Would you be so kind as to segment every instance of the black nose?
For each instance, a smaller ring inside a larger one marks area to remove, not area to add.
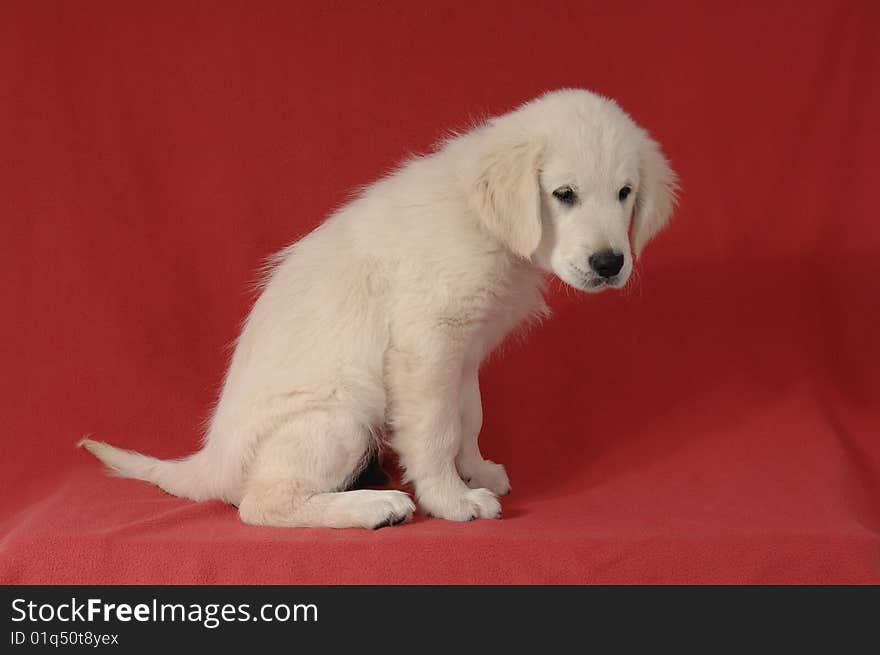
[[[624,255],[615,253],[611,250],[605,250],[593,254],[589,258],[589,264],[592,270],[602,277],[607,278],[611,277],[619,273],[624,263]]]

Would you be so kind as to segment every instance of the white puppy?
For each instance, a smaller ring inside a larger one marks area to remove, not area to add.
[[[544,273],[553,273],[573,287],[592,292],[625,285],[632,270],[633,258],[670,218],[675,200],[675,176],[657,144],[612,101],[583,90],[562,90],[545,95],[464,134],[446,140],[432,155],[414,158],[328,218],[320,227],[280,253],[243,328],[202,450],[181,460],[163,461],[87,439],[80,442],[118,475],[149,481],[172,494],[199,501],[216,498],[237,505],[245,523],[278,526],[378,527],[408,520],[415,508],[408,495],[399,491],[347,490],[385,441],[395,451],[423,512],[455,521],[500,517],[499,496],[510,490],[504,467],[482,457],[477,441],[483,419],[477,370],[488,353],[518,324],[547,312],[542,296]]]

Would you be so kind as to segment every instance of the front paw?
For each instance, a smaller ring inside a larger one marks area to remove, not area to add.
[[[422,510],[429,515],[439,518],[455,521],[468,521],[478,518],[492,519],[501,517],[501,505],[493,492],[485,488],[478,488],[429,497],[419,498]]]
[[[490,460],[481,460],[471,467],[462,467],[465,469],[460,472],[463,479],[469,487],[473,489],[480,488],[485,488],[490,490],[499,497],[508,494],[511,489],[509,478],[503,465],[494,462]]]

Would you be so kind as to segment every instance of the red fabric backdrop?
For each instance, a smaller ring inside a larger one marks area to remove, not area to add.
[[[4,2],[0,8],[0,129],[2,492],[0,496],[0,580],[7,582],[276,582],[880,582],[880,409],[878,288],[880,236],[876,206],[880,107],[880,5],[874,2],[749,3],[479,2],[240,2]],[[625,293],[583,296],[553,288],[554,319],[489,364],[482,377],[485,404],[484,453],[507,464],[514,486],[502,520],[458,524],[426,519],[378,532],[260,529],[241,525],[232,507],[181,501],[144,484],[105,477],[95,460],[72,446],[84,433],[165,457],[194,450],[239,325],[253,300],[246,289],[262,259],[316,226],[352,189],[374,179],[412,151],[423,151],[446,131],[564,85],[590,88],[614,97],[662,143],[683,181],[682,203],[673,225],[648,248],[635,281]],[[591,369],[612,377],[614,393],[593,388]]]

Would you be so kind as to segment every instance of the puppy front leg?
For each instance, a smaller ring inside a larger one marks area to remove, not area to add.
[[[485,488],[470,489],[459,476],[455,463],[462,437],[462,426],[460,408],[460,367],[437,361],[428,362],[402,356],[398,353],[388,367],[388,376],[391,398],[391,422],[394,432],[391,445],[398,454],[407,480],[412,482],[418,504],[423,512],[441,518],[458,521],[467,521],[476,518],[498,518],[501,513],[500,504],[492,491]]]
[[[506,495],[510,490],[510,483],[504,466],[483,458],[479,449],[478,440],[483,418],[478,372],[475,370],[466,374],[461,388],[460,399],[460,407],[462,431],[460,444],[456,460],[456,467],[463,481],[471,488],[487,488],[497,495]]]

